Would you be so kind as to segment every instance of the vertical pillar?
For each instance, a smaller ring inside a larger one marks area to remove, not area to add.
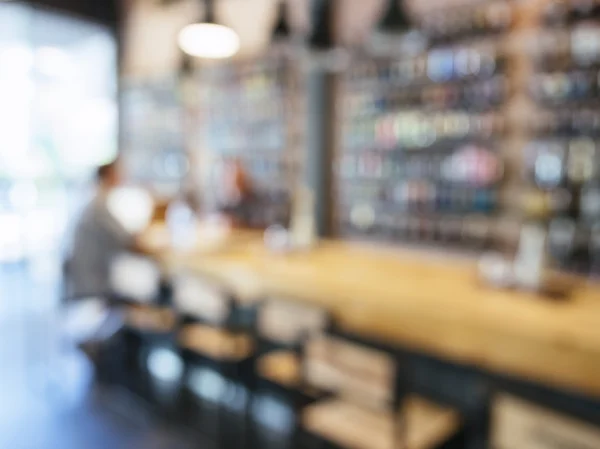
[[[307,82],[307,111],[308,115],[307,126],[305,173],[305,182],[315,194],[315,214],[319,235],[323,237],[330,236],[332,232],[333,210],[332,185],[332,169],[333,149],[335,142],[335,121],[334,112],[335,100],[334,89],[335,75],[327,73],[319,67],[309,74]]]
[[[334,153],[336,124],[335,115],[336,94],[335,94],[336,76],[328,71],[324,64],[318,63],[313,65],[307,79],[307,129],[304,182],[315,194],[315,216],[319,237],[330,237],[333,232],[332,162]],[[324,53],[332,49],[334,40],[333,23],[335,11],[335,0],[314,0],[313,45],[319,53]],[[321,54],[315,58],[322,61],[328,57]]]

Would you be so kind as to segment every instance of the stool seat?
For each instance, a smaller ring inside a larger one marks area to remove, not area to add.
[[[221,329],[199,324],[195,324],[184,327],[179,335],[178,340],[181,347],[206,357],[221,361],[227,361],[231,362],[240,361],[245,359],[252,355],[254,349],[254,345],[252,339],[249,335],[236,333]]]
[[[342,399],[331,399],[309,406],[304,410],[302,418],[304,428],[314,434],[345,448],[358,449],[392,449],[396,447],[394,429],[401,426],[400,416],[396,416],[391,412],[365,408]],[[406,443],[405,449],[434,449],[451,438],[458,432],[460,424],[459,414],[451,409],[439,406],[417,396],[410,396],[405,402],[402,414],[405,421],[403,427],[406,433],[402,438]]]
[[[174,312],[168,308],[140,305],[131,305],[125,307],[124,312],[125,322],[125,326],[131,329],[144,332],[167,333],[173,330],[176,322],[176,317]]]
[[[298,355],[291,351],[274,351],[259,358],[257,365],[258,374],[265,379],[288,388],[295,388],[299,386],[301,378],[301,363]]]

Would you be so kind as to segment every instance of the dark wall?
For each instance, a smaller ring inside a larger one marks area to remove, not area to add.
[[[28,3],[45,7],[75,15],[107,25],[117,31],[120,20],[119,6],[120,0],[29,0]]]

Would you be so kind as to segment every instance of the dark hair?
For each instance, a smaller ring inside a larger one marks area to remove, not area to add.
[[[99,182],[104,181],[110,174],[112,170],[116,167],[117,163],[116,159],[115,161],[112,162],[101,166],[97,168],[96,173],[96,180]]]

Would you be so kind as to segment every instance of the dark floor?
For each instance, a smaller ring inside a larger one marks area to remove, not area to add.
[[[0,266],[0,449],[189,449],[209,446],[193,438],[185,438],[182,433],[158,422],[134,399],[118,390],[92,387],[90,367],[86,359],[61,341],[57,326],[59,311],[56,306],[57,279],[54,273],[33,273],[30,266],[23,265]]]

